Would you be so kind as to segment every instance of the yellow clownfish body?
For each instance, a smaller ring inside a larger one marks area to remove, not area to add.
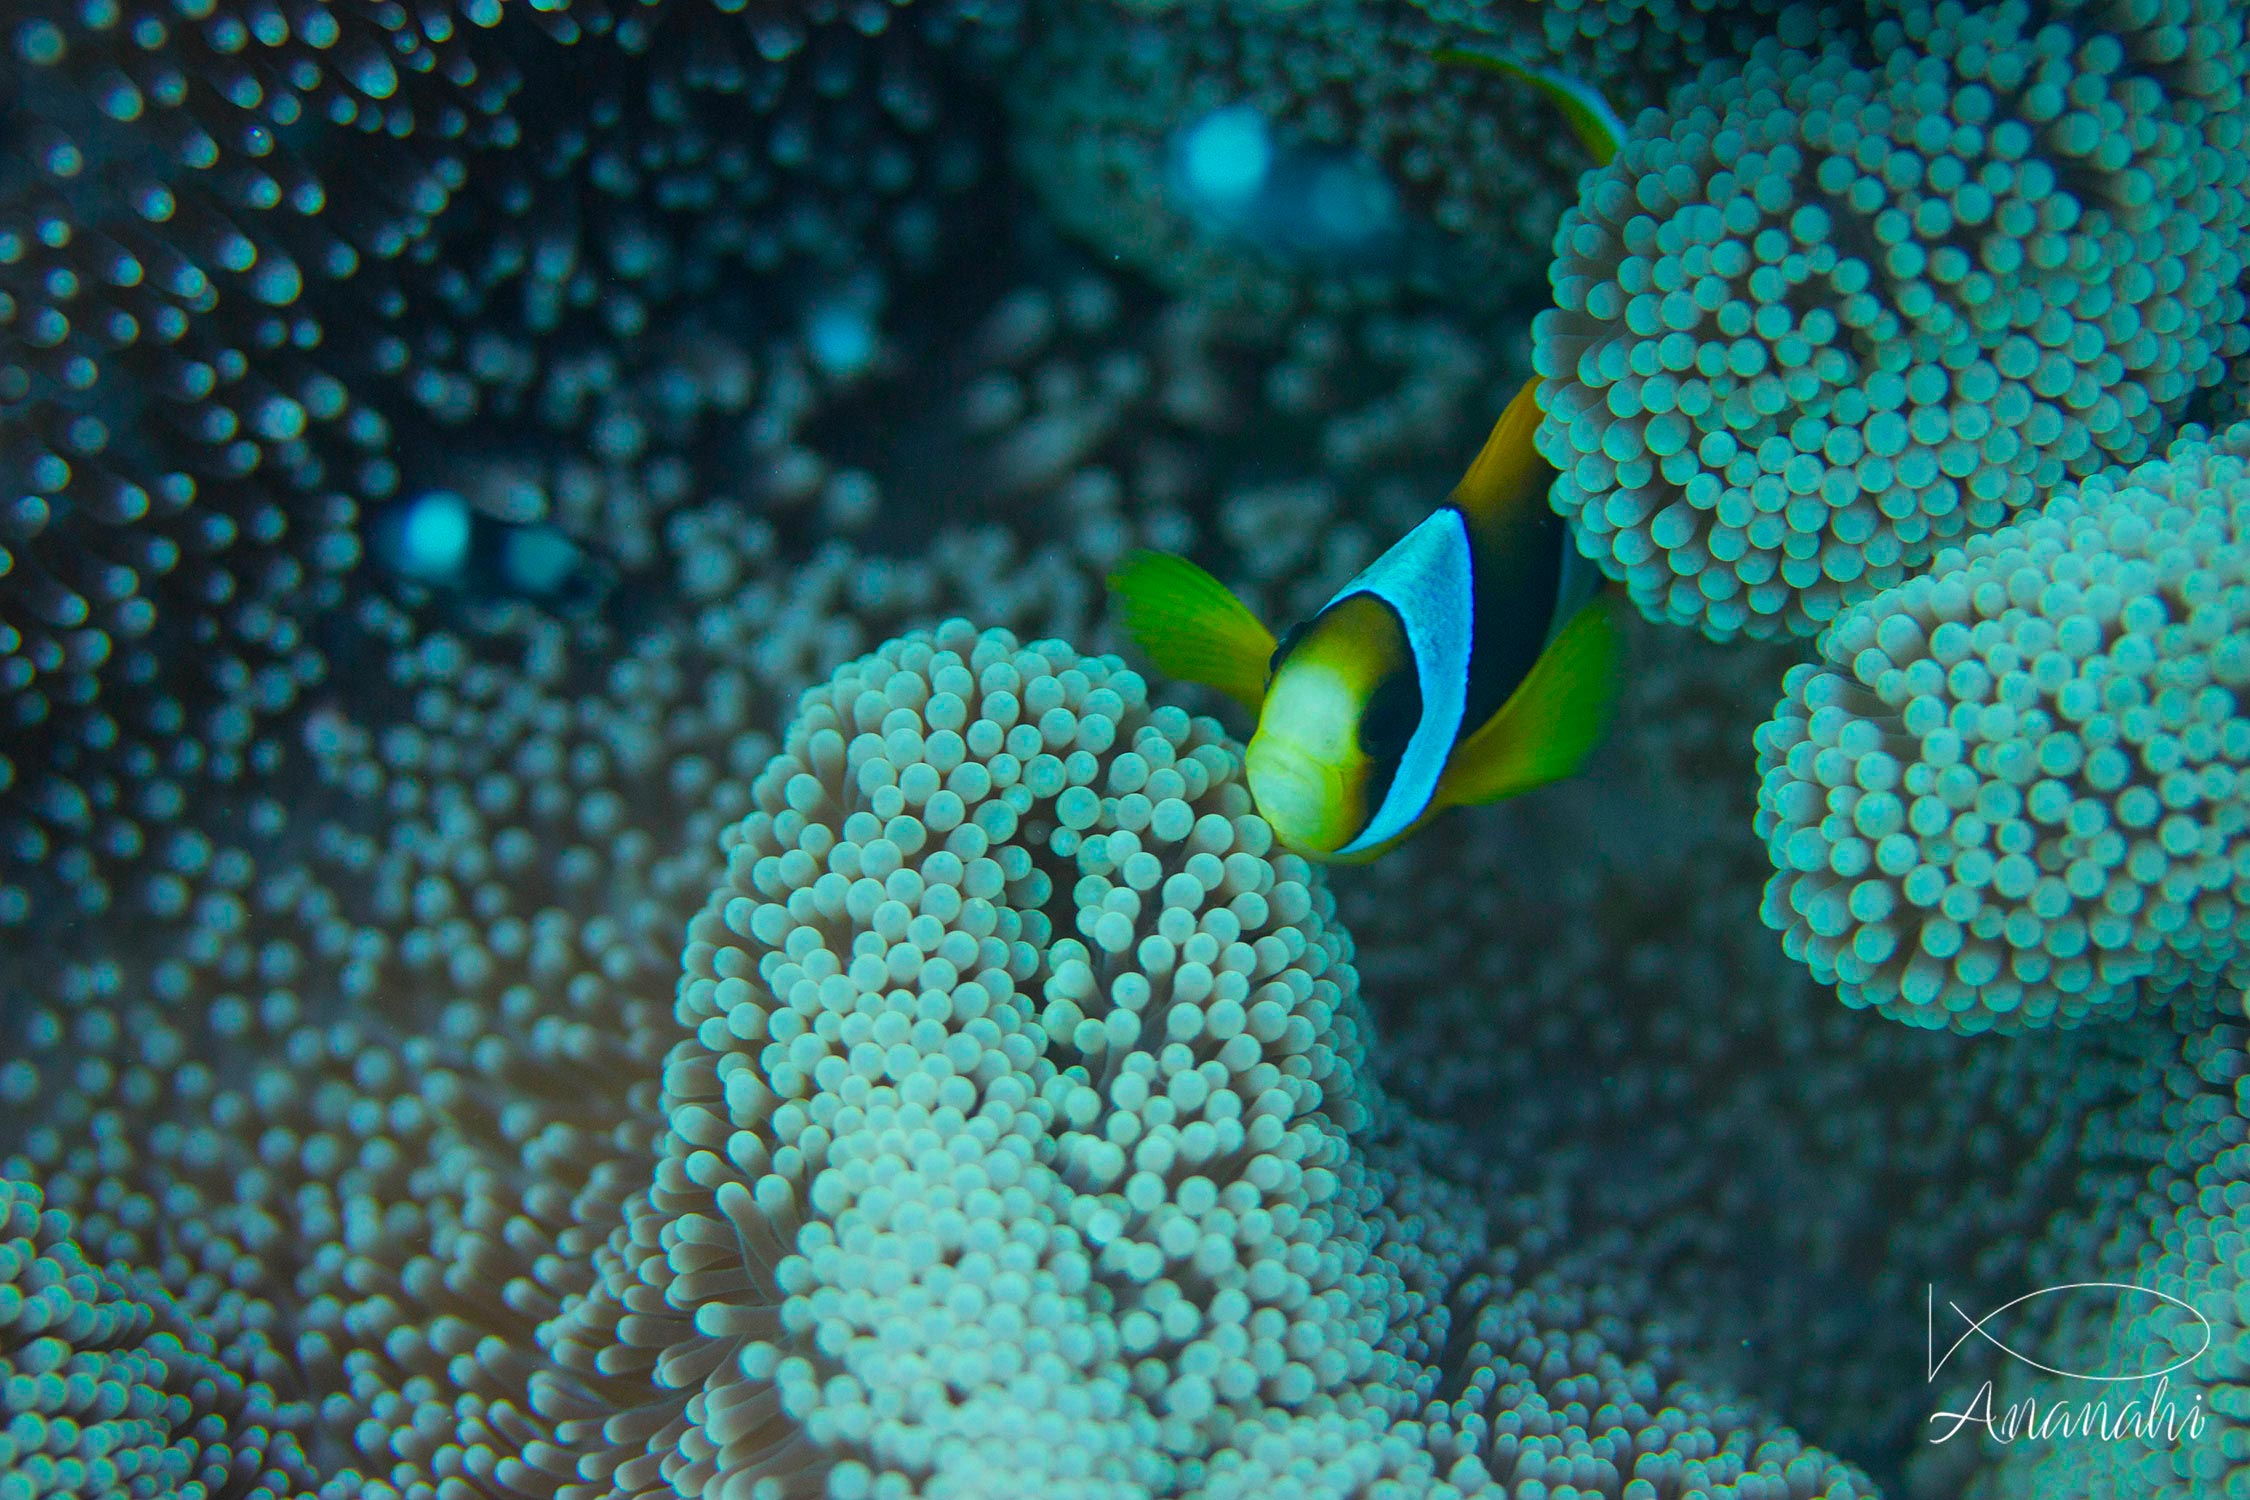
[[[1595,571],[1577,552],[1565,523],[1545,502],[1553,473],[1530,444],[1539,416],[1536,378],[1515,397],[1450,499],[1279,641],[1216,579],[1184,558],[1136,552],[1110,578],[1129,632],[1162,671],[1219,688],[1258,714],[1245,765],[1253,799],[1284,844],[1310,857],[1351,862],[1381,854],[1446,806],[1495,801],[1570,774],[1599,739],[1615,697],[1619,632]]]

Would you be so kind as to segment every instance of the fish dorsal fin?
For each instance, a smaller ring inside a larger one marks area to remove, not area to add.
[[[1598,166],[1606,166],[1616,155],[1628,130],[1623,121],[1597,89],[1579,79],[1557,71],[1535,67],[1512,58],[1467,47],[1452,46],[1438,50],[1433,57],[1438,63],[1476,67],[1527,83],[1552,100]]]
[[[1135,550],[1107,577],[1108,586],[1121,606],[1126,631],[1159,670],[1171,676],[1212,686],[1256,713],[1264,699],[1276,638],[1233,593],[1205,570],[1182,557],[1148,550]]]
[[[1451,495],[1478,535],[1493,536],[1524,504],[1544,507],[1555,471],[1537,451],[1532,438],[1543,416],[1537,398],[1541,380],[1536,375],[1527,380],[1492,427],[1481,450]]]
[[[1612,600],[1599,595],[1582,607],[1549,645],[1522,682],[1492,718],[1457,745],[1433,803],[1445,805],[1477,804],[1495,801],[1571,775],[1600,740],[1617,697],[1622,639]]]

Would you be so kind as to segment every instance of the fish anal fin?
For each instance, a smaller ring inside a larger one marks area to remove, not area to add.
[[[1153,664],[1167,675],[1212,686],[1256,713],[1263,700],[1276,638],[1236,596],[1207,571],[1182,557],[1148,550],[1135,550],[1107,577],[1109,588],[1121,606],[1125,629]]]
[[[1492,802],[1568,776],[1575,771],[1599,741],[1609,720],[1619,688],[1622,635],[1611,599],[1598,595],[1579,610],[1547,647],[1529,674],[1497,712],[1455,748],[1432,805],[1460,805]]]
[[[1451,498],[1478,533],[1490,536],[1513,510],[1528,504],[1544,508],[1555,471],[1537,451],[1533,438],[1543,416],[1537,397],[1542,382],[1536,374],[1525,382],[1491,429],[1479,453],[1455,488]]]

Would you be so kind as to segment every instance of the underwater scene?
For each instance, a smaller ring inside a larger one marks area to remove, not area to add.
[[[0,1499],[399,1500],[1408,1500],[2195,1500],[2250,1491],[2250,4],[2192,0],[0,0]]]

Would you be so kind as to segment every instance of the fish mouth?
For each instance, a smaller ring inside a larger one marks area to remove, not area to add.
[[[1343,779],[1336,770],[1294,746],[1263,735],[1253,737],[1245,758],[1247,783],[1259,811],[1284,845],[1301,854],[1317,856],[1330,854],[1342,844]]]

